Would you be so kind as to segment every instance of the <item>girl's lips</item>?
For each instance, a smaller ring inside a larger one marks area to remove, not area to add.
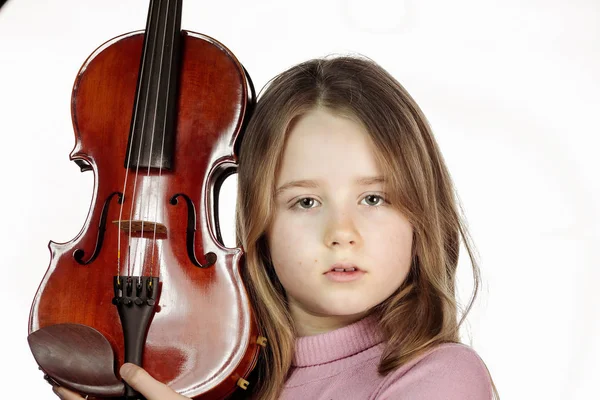
[[[345,269],[343,270],[349,270],[353,269],[356,271],[361,271],[360,268],[355,265],[351,263],[343,262],[345,263],[337,263],[333,264],[329,270],[324,273],[326,274],[330,272],[334,272],[336,269],[340,272],[343,272],[339,270]]]
[[[361,278],[365,273],[363,270],[357,270],[349,272],[340,272],[332,270],[325,273],[325,276],[330,280],[336,282],[349,282],[354,281]]]

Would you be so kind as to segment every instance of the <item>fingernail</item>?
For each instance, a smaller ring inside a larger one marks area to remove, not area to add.
[[[129,363],[124,363],[120,369],[120,375],[124,378],[128,378],[134,367],[133,365]]]

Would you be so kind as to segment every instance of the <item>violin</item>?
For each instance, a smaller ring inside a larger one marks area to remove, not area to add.
[[[67,243],[48,243],[52,258],[31,305],[28,342],[37,363],[51,382],[96,398],[139,398],[138,394],[118,378],[118,366],[130,361],[145,368],[152,376],[186,397],[219,400],[248,387],[247,377],[256,364],[259,350],[266,345],[266,338],[259,336],[254,315],[239,269],[243,264],[243,249],[224,247],[218,220],[218,193],[223,180],[237,170],[237,147],[256,98],[249,75],[231,51],[211,37],[181,29],[182,2],[177,0],[151,0],[145,30],[123,34],[102,44],[86,60],[77,74],[72,91],[71,112],[76,144],[69,157],[83,170],[94,173],[94,190],[88,216],[79,234]]]

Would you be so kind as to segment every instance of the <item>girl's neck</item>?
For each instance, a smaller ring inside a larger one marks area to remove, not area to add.
[[[313,314],[299,308],[291,306],[290,310],[295,326],[297,337],[309,336],[326,333],[349,325],[363,318],[368,315],[368,311],[363,312],[358,314],[337,316]]]

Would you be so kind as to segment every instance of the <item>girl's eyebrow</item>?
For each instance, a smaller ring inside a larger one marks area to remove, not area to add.
[[[298,187],[301,188],[318,188],[319,186],[318,181],[312,180],[296,180],[285,183],[275,190],[275,198],[281,194],[285,191],[289,189]],[[385,183],[385,178],[382,176],[375,176],[373,177],[362,177],[355,180],[356,186],[368,186],[376,184]]]

